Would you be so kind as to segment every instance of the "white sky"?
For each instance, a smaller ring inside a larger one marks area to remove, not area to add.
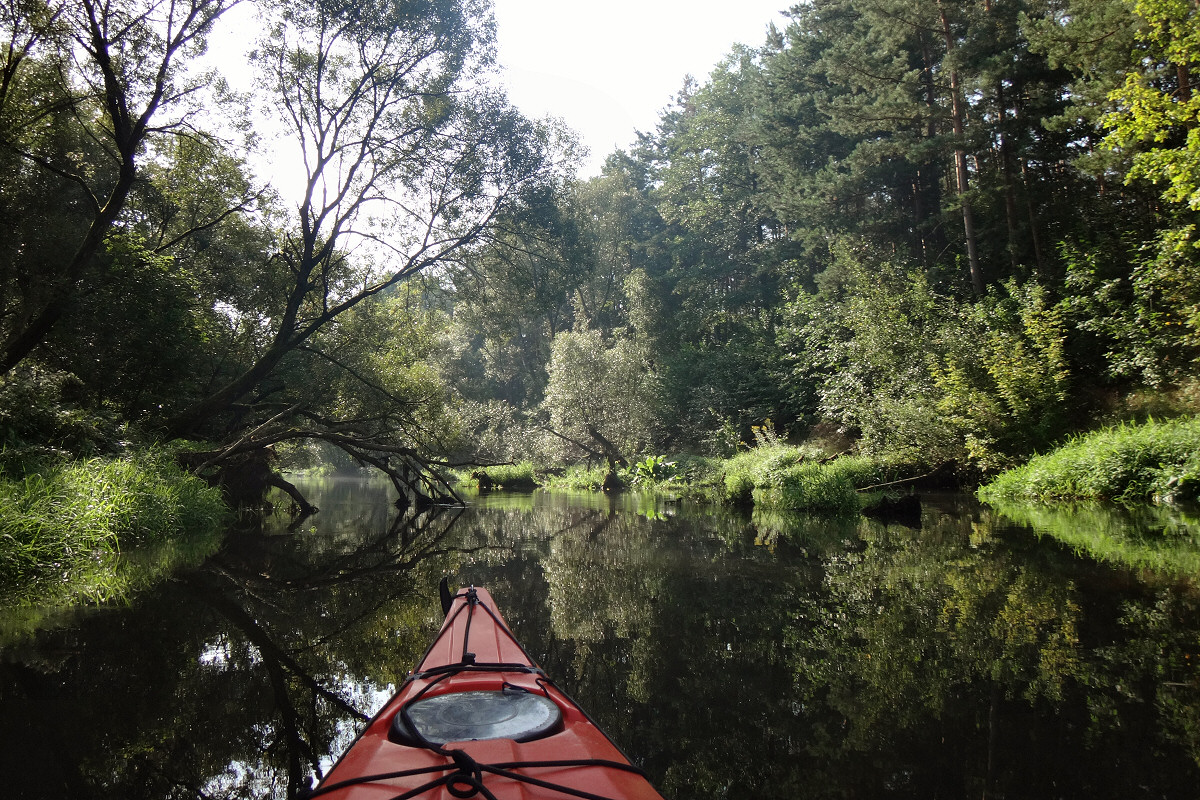
[[[616,149],[630,147],[637,131],[653,132],[662,110],[668,106],[689,73],[703,84],[713,68],[738,42],[756,48],[764,43],[769,22],[785,27],[780,11],[791,5],[790,0],[520,0],[494,0],[500,61],[512,101],[530,118],[559,117],[579,133],[591,156],[580,168],[579,178],[596,176],[605,158]],[[256,27],[252,5],[241,4],[223,17],[210,44],[209,60],[219,65],[236,88],[249,89],[249,74],[230,69],[252,45]],[[288,195],[288,173],[269,176],[276,187]]]
[[[615,149],[630,146],[637,130],[650,132],[689,73],[704,83],[715,64],[738,42],[756,48],[764,43],[769,22],[785,27],[780,11],[793,4],[788,0],[503,0],[494,0],[501,65],[506,68],[511,100],[530,117],[556,116],[580,133],[592,156],[581,170],[580,177],[596,176],[605,157]]]

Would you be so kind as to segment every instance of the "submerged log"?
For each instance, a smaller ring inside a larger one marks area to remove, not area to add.
[[[876,503],[866,508],[862,512],[864,516],[886,523],[894,523],[913,528],[921,528],[921,512],[922,508],[919,496],[915,494],[909,494],[896,497],[885,495]]]

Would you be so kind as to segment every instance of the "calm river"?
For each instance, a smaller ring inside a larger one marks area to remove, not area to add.
[[[556,682],[582,703],[668,798],[1193,798],[1200,795],[1200,599],[1193,573],[1095,560],[1046,535],[1047,529],[1134,524],[1096,510],[1067,519],[1015,522],[962,497],[926,498],[918,527],[872,521],[760,515],[625,496],[496,495],[398,520],[384,488],[360,480],[304,484],[322,511],[292,533],[281,527],[231,534],[217,554],[123,603],[52,616],[37,630],[0,628],[0,759],[7,798],[287,798],[327,767],[417,660],[441,623],[437,581],[487,586],[520,639]],[[1165,526],[1179,547],[1195,552],[1196,526],[1177,515],[1142,524]]]

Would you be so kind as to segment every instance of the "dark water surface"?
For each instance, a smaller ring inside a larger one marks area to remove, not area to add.
[[[281,526],[231,535],[218,555],[124,604],[57,617],[53,627],[0,639],[0,764],[10,798],[286,798],[331,762],[418,659],[441,623],[436,586],[441,577],[488,587],[525,646],[647,772],[667,798],[1190,798],[1200,796],[1200,596],[1189,573],[1098,562],[1026,527],[960,497],[926,499],[919,529],[873,521],[758,515],[636,498],[500,495],[398,521],[383,488],[354,480],[307,485],[322,512],[291,534]],[[1183,549],[1194,548],[1193,529],[1175,519],[1171,533]]]

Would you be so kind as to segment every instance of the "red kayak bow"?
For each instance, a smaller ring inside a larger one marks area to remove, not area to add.
[[[477,797],[487,800],[546,800],[572,798],[591,800],[663,800],[644,777],[573,700],[556,687],[515,639],[486,590],[472,587],[442,599],[448,611],[441,630],[415,671],[309,796],[343,800],[436,800]]]

